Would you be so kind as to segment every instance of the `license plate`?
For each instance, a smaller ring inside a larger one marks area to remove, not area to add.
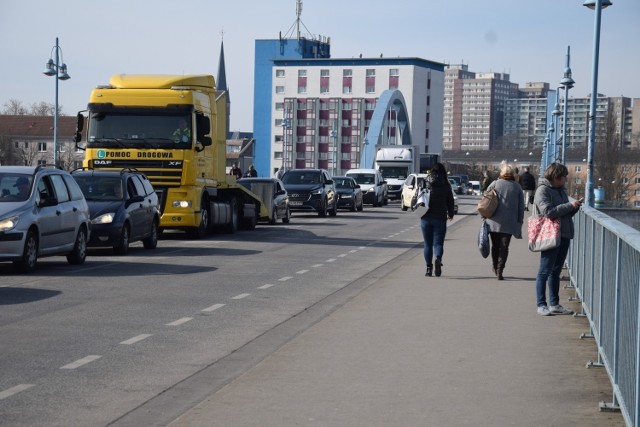
[[[303,204],[303,202],[297,201],[290,201],[289,204],[293,206],[302,206]]]

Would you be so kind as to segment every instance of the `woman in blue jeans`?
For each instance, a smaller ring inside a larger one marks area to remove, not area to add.
[[[427,212],[421,218],[421,226],[424,242],[424,256],[426,264],[426,276],[432,276],[433,272],[433,265],[432,261],[435,252],[435,275],[439,277],[442,271],[442,260],[444,249],[444,243],[447,226],[447,219],[452,221],[454,214],[454,205],[453,192],[449,183],[446,170],[441,163],[436,163],[431,169],[429,174],[424,181],[426,188],[430,193],[429,204]]]
[[[544,316],[555,314],[570,314],[574,312],[559,304],[560,274],[567,256],[571,240],[574,236],[574,226],[572,217],[580,209],[581,201],[570,202],[564,187],[567,181],[568,171],[565,165],[558,163],[553,163],[545,169],[544,178],[540,179],[534,198],[534,202],[541,216],[552,218],[560,218],[560,228],[561,242],[558,247],[541,252],[541,258],[536,280],[537,308],[537,314]],[[549,305],[547,305],[546,292],[548,286],[549,292]]]

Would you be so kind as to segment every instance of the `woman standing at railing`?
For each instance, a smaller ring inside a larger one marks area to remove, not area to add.
[[[568,174],[568,170],[565,165],[558,163],[553,163],[545,169],[544,178],[540,179],[534,198],[534,203],[541,216],[552,218],[560,218],[560,228],[561,242],[558,247],[541,252],[540,263],[536,280],[537,306],[537,314],[547,316],[551,314],[570,314],[574,312],[559,304],[560,274],[566,259],[571,240],[574,236],[573,216],[580,209],[582,202],[577,200],[570,202],[565,190],[565,186]],[[549,304],[547,307],[546,291],[547,285],[549,290]]]

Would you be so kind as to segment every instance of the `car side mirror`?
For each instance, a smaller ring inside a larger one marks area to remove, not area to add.
[[[326,181],[326,184],[331,185],[335,184],[333,183],[335,182],[331,179],[330,179]]]
[[[359,184],[357,184],[353,187],[355,188],[359,188],[357,189],[361,188]]]

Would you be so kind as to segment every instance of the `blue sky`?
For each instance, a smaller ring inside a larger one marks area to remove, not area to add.
[[[59,101],[65,114],[73,114],[86,107],[91,88],[107,83],[111,74],[124,73],[184,74],[205,73],[216,75],[222,31],[224,35],[227,81],[232,98],[231,130],[252,131],[254,40],[274,39],[288,31],[296,20],[296,0],[247,0],[243,1],[191,0],[132,0],[43,2],[39,0],[0,0],[0,109],[13,97],[27,105],[42,101],[54,103],[54,79],[41,74],[58,36],[71,79],[59,84]],[[570,95],[584,97],[590,92],[594,25],[594,12],[582,6],[583,0],[547,0],[525,1],[503,0],[422,0],[304,0],[301,20],[311,34],[331,37],[332,58],[371,57],[416,57],[452,64],[467,63],[471,71],[482,72],[492,71],[509,73],[514,83],[545,81],[555,85],[562,79],[567,45],[571,46],[571,66],[576,84]],[[598,92],[611,96],[640,97],[640,0],[612,0],[613,5],[602,12]]]

